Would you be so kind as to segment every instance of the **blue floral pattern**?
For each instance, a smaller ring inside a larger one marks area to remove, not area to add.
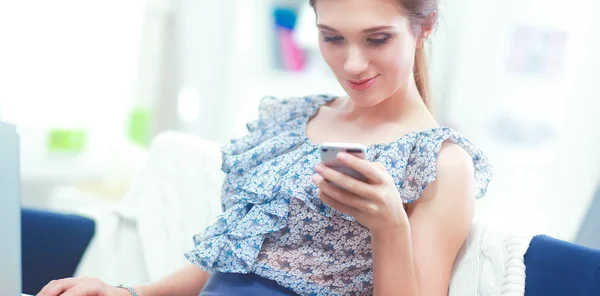
[[[206,271],[238,273],[254,273],[272,280],[302,295],[372,295],[372,264],[369,231],[352,218],[325,205],[317,196],[317,188],[310,179],[319,160],[319,147],[307,138],[306,124],[321,106],[333,100],[335,96],[321,95],[279,100],[268,96],[261,101],[258,120],[247,125],[250,134],[222,148],[223,158],[222,170],[227,174],[222,193],[223,212],[215,223],[194,237],[195,248],[186,254],[187,259]],[[450,141],[462,147],[474,159],[477,199],[484,195],[491,176],[491,167],[486,157],[470,142],[448,127],[439,127],[410,133],[393,142],[368,146],[367,160],[383,163],[393,177],[403,202],[408,203],[418,199],[428,184],[435,180],[437,154],[443,142]]]

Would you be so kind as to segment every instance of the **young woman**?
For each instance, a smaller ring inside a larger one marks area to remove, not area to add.
[[[438,8],[436,0],[311,0],[316,13],[322,55],[347,93],[346,98],[323,95],[283,99],[265,98],[260,105],[260,119],[248,125],[250,134],[223,149],[223,171],[228,174],[223,189],[223,213],[216,223],[195,237],[195,248],[185,255],[192,264],[162,281],[131,289],[115,288],[94,279],[66,279],[50,283],[39,295],[136,295],[147,296],[178,295],[383,295],[447,295],[453,262],[470,229],[475,199],[484,196],[491,174],[491,169],[484,155],[467,140],[449,128],[439,126],[428,109],[429,96],[425,52],[423,46],[436,24]],[[338,155],[340,161],[365,175],[369,181],[362,182],[319,164],[319,145],[323,142],[352,142],[368,146],[367,158],[363,160],[348,154]]]

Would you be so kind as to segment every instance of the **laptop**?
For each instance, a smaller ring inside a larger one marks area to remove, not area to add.
[[[0,121],[0,236],[2,243],[0,243],[0,295],[5,296],[17,296],[21,295],[22,284],[21,279],[21,242],[20,191],[19,138],[15,126]]]

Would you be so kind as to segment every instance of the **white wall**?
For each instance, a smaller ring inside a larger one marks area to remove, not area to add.
[[[72,0],[44,1],[3,1],[0,7],[0,32],[2,39],[0,59],[0,80],[2,84],[0,95],[3,107],[3,117],[26,126],[47,127],[89,127],[98,131],[115,130],[122,131],[128,103],[132,101],[141,23],[142,1],[76,1]]]
[[[196,93],[198,97],[198,120],[187,124],[187,130],[209,139],[223,142],[227,137],[230,130],[231,114],[226,111],[228,90],[235,87],[228,78],[229,68],[232,61],[230,58],[234,40],[238,37],[234,33],[237,0],[221,1],[207,1],[183,0],[179,10],[178,25],[178,36],[180,67],[180,87]]]
[[[580,8],[576,6],[580,1],[572,2],[574,16],[578,21],[573,24],[574,30],[578,33],[574,36],[573,45],[574,49],[570,57],[572,66],[569,70],[569,85],[571,90],[566,98],[565,119],[564,139],[561,144],[560,178],[558,195],[563,198],[552,206],[555,213],[573,213],[572,223],[557,224],[558,229],[573,238],[576,233],[576,225],[580,224],[590,204],[595,191],[600,183],[600,58],[600,35],[598,31],[600,27],[600,19],[596,17],[600,4],[595,0],[582,0]]]

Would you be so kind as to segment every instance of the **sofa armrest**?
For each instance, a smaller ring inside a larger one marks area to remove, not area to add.
[[[545,235],[541,235],[533,238],[525,255],[526,275],[526,287],[525,294],[529,296],[544,295],[542,296],[565,295],[578,295],[585,296],[600,295],[600,250],[596,250],[553,238]]]
[[[95,232],[95,223],[91,219],[74,215],[68,215],[23,208],[21,212],[22,236],[22,267],[23,293],[36,295],[49,281],[73,276],[78,265]]]

